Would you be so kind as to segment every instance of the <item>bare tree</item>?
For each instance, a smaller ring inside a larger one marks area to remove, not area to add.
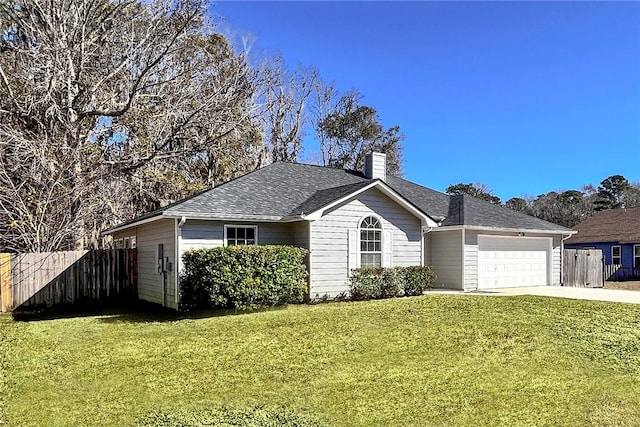
[[[316,68],[299,66],[294,70],[287,69],[281,56],[273,60],[264,61],[261,67],[259,80],[261,89],[263,126],[266,134],[266,141],[270,150],[270,161],[297,161],[302,150],[303,132],[305,126],[308,122],[307,104],[313,92],[319,78]]]
[[[335,152],[337,145],[326,133],[322,131],[321,126],[324,120],[333,112],[338,108],[338,101],[340,97],[333,83],[327,83],[319,79],[316,82],[314,90],[314,101],[311,106],[311,125],[315,131],[315,135],[320,147],[321,165],[328,166],[331,159],[336,156]]]
[[[640,182],[632,182],[629,186],[625,191],[623,195],[624,205],[626,207],[640,207]]]
[[[178,198],[213,181],[230,179],[256,167],[261,150],[259,125],[254,118],[255,111],[253,77],[243,55],[234,55],[225,38],[209,30],[203,1],[139,0],[0,0],[0,233],[0,249],[39,251],[78,247],[87,244],[87,236],[96,236],[99,229],[160,204],[165,199]]]

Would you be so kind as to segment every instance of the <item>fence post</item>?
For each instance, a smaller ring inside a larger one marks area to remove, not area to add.
[[[0,253],[0,295],[1,299],[0,308],[0,312],[6,312],[12,309],[13,302],[11,288],[12,283],[11,270],[11,255],[8,253]]]

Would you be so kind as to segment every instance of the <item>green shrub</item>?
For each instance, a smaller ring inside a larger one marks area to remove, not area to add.
[[[150,414],[141,419],[138,424],[141,427],[185,427],[218,426],[257,427],[319,427],[321,423],[309,417],[299,415],[285,407],[270,409],[257,406],[249,409],[220,408],[190,412],[182,412],[156,413]]]
[[[382,279],[380,283],[380,298],[391,298],[396,297],[402,295],[402,284],[403,276],[401,267],[397,267],[393,268],[382,268]]]
[[[431,268],[427,266],[409,266],[407,267],[379,268],[361,268],[352,270],[352,274],[350,278],[350,291],[351,299],[356,300],[362,300],[386,298],[390,298],[404,296],[415,296],[420,295],[429,288],[431,283],[435,281],[436,277]]]
[[[352,270],[350,280],[350,291],[351,299],[356,300],[360,300],[377,299],[382,298],[382,276],[383,268],[361,268]]]
[[[405,296],[418,296],[423,294],[426,290],[430,289],[430,285],[436,281],[436,275],[429,266],[409,266],[402,268],[403,280],[402,278],[403,286],[403,292]]]
[[[183,254],[184,269],[180,279],[180,309],[185,310],[196,308],[227,308],[246,309],[290,303],[299,303],[304,301],[307,291],[307,271],[304,262],[308,250],[287,246],[251,246],[247,245],[193,250]]]

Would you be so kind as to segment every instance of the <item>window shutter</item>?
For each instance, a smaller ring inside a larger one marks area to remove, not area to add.
[[[359,267],[358,247],[359,239],[359,234],[357,229],[348,229],[348,264],[349,276],[351,270]]]
[[[392,267],[392,235],[391,231],[383,231],[382,252],[382,267]]]

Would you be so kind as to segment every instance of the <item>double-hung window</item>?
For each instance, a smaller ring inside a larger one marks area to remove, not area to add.
[[[617,245],[615,246],[611,246],[611,254],[612,264],[615,265],[621,265],[621,246]]]
[[[237,225],[225,225],[225,246],[249,245],[253,245],[257,244],[257,226]]]
[[[634,268],[639,269],[640,269],[640,245],[634,245]]]
[[[368,216],[361,221],[360,226],[360,256],[361,258],[360,267],[381,267],[382,263],[382,229],[380,221],[375,216]]]

